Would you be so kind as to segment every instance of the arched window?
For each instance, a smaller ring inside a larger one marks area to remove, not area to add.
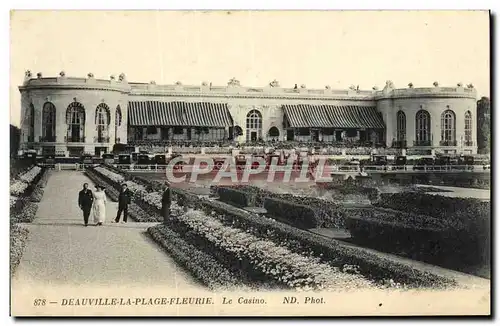
[[[416,146],[431,146],[431,118],[429,113],[425,110],[421,110],[416,113],[415,123],[416,121]]]
[[[456,124],[455,113],[451,110],[447,110],[442,113],[441,118],[441,137],[442,145],[447,146],[455,146],[456,136]]]
[[[119,104],[116,109],[115,116],[115,133],[114,131],[115,137],[115,143],[119,143],[120,142],[120,138],[118,136],[118,127],[120,127],[122,123],[122,114],[121,109]]]
[[[465,146],[472,146],[472,141],[473,143],[472,136],[472,125],[473,123],[472,118],[472,114],[470,111],[466,111],[465,116],[465,126],[464,130],[465,138]]]
[[[241,127],[238,125],[234,127],[234,137],[242,136],[243,135],[243,131]]]
[[[55,142],[56,134],[56,109],[53,103],[49,102],[44,104],[42,114],[42,141],[49,142]]]
[[[247,114],[246,123],[246,141],[248,142],[252,141],[253,142],[260,140],[262,137],[262,117],[261,113],[257,110],[252,110]]]
[[[72,102],[68,107],[66,113],[66,122],[68,126],[66,141],[69,142],[85,142],[85,129],[86,115],[84,106],[78,102]]]
[[[271,137],[279,137],[279,129],[276,127],[274,126],[270,128],[268,132],[268,136]]]
[[[402,111],[398,111],[397,116],[397,141],[400,142],[405,141],[406,139],[406,116],[404,112]]]
[[[111,121],[110,116],[110,112],[109,107],[104,103],[102,103],[97,106],[95,113],[95,122],[97,134],[97,139],[95,140],[99,143],[109,143],[109,137],[108,137],[110,121]]]

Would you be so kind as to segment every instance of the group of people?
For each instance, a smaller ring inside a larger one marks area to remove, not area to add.
[[[84,225],[89,226],[89,220],[91,213],[93,216],[93,221],[96,226],[102,226],[105,221],[106,215],[106,199],[105,188],[100,185],[95,185],[95,191],[93,192],[88,188],[88,183],[84,183],[83,188],[79,193],[78,200],[78,204],[83,213]],[[128,184],[123,183],[118,198],[118,209],[114,222],[119,224],[123,214],[123,223],[127,223],[128,215],[128,207],[132,200],[132,194],[127,185]],[[168,219],[170,215],[171,195],[170,187],[166,182],[162,200],[162,210],[164,219]]]

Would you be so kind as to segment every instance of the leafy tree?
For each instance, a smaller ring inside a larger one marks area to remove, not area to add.
[[[490,99],[487,97],[482,97],[477,103],[477,137],[478,151],[481,153],[489,153],[491,144],[491,126],[490,103]]]

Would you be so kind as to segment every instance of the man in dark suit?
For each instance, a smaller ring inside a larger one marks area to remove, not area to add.
[[[122,184],[122,188],[119,195],[118,200],[118,210],[115,222],[118,223],[123,212],[123,222],[127,224],[128,212],[128,206],[131,202],[131,199],[132,195],[126,184]]]
[[[162,210],[164,222],[166,224],[170,216],[171,200],[172,202],[171,188],[168,182],[165,182],[163,195],[162,200]]]
[[[78,203],[80,208],[83,212],[84,222],[85,226],[88,226],[88,222],[93,202],[93,196],[92,192],[88,187],[88,183],[84,183],[83,185],[83,189],[79,192]]]

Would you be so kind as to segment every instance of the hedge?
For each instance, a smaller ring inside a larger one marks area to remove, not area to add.
[[[239,207],[246,207],[253,206],[252,197],[246,193],[242,191],[236,189],[220,187],[216,190],[220,200],[227,203],[233,204]]]
[[[296,227],[306,229],[316,228],[323,224],[323,222],[320,217],[316,215],[314,210],[308,206],[297,204],[282,200],[269,198],[266,198],[264,202],[264,207],[269,215],[277,217]]]
[[[438,219],[446,223],[453,232],[452,239],[456,239],[452,243],[457,246],[454,251],[457,253],[461,251],[468,258],[462,257],[470,262],[479,261],[490,263],[491,233],[491,204],[474,198],[454,198],[436,195],[408,192],[403,193],[387,194],[382,194],[379,201],[375,205],[379,207],[387,207],[393,209],[413,212],[417,214],[424,214]],[[443,238],[443,246],[445,246],[447,240]]]
[[[311,197],[296,196],[289,194],[277,194],[257,187],[242,185],[244,186],[218,187],[212,187],[213,191],[220,193],[222,189],[231,189],[233,193],[245,193],[246,199],[240,198],[231,200],[219,199],[227,203],[233,203],[236,201],[246,201],[250,206],[265,207],[271,215],[279,219],[291,222],[296,221],[296,218],[289,219],[290,210],[297,209],[302,211],[304,206],[310,207],[310,210],[306,210],[307,214],[306,223],[297,223],[292,225],[304,228],[332,228],[345,229],[346,208],[342,205],[337,204],[317,198]],[[275,204],[269,203],[266,205],[274,205],[268,210],[264,203],[269,199],[277,200],[287,202],[285,210],[274,209]]]

